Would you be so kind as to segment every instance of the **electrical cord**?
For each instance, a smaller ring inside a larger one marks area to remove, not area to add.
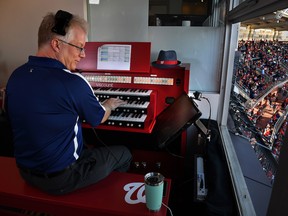
[[[115,156],[111,150],[108,145],[103,142],[98,135],[95,128],[92,128],[94,134],[97,140],[105,147],[106,147],[106,148],[114,158],[117,162],[119,165],[120,163],[119,159]]]
[[[211,111],[212,107],[211,109],[211,104],[208,98],[207,97],[203,97],[203,95],[201,98],[206,100],[208,102],[209,106],[209,114],[207,127],[209,130],[210,126],[209,128],[210,125],[211,115]]]
[[[208,118],[207,127],[206,125],[208,133],[206,134],[207,136],[207,138],[209,141],[211,136],[210,131],[210,127],[211,117],[212,107],[210,101],[207,97],[202,96],[202,93],[198,91],[196,91],[192,94],[195,96],[191,98],[199,101],[201,101],[201,99],[203,99],[207,101],[209,106],[209,114]]]
[[[162,205],[166,207],[169,211],[170,215],[173,216],[173,213],[170,207],[169,207],[165,204],[162,202]]]
[[[179,155],[171,152],[166,145],[165,149],[169,154],[175,157],[182,158],[180,159],[184,159],[184,156]]]

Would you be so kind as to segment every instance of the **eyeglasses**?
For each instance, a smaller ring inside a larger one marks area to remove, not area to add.
[[[81,54],[85,52],[85,48],[77,46],[77,45],[70,43],[60,39],[57,39],[60,41],[64,43],[74,47],[78,49],[79,49]]]

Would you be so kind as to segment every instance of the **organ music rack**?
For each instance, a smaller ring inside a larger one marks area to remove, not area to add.
[[[131,108],[122,107],[112,113],[108,120],[103,124],[99,125],[96,129],[144,133],[151,133],[156,122],[156,117],[179,96],[184,92],[188,93],[189,79],[189,64],[183,64],[174,68],[159,69],[150,65],[150,61],[151,43],[147,42],[87,42],[85,46],[85,51],[86,57],[79,62],[78,66],[79,70],[93,88],[95,94],[100,100],[111,97],[123,97],[124,100],[129,100],[132,98],[133,103],[138,100],[139,103],[143,103],[144,107],[139,108],[135,107]],[[104,45],[110,45],[131,45],[131,59],[130,70],[100,70],[97,68],[98,48]],[[113,119],[113,113],[124,112],[128,115],[133,114],[145,115],[145,119],[136,122],[125,119],[125,116],[120,121]],[[91,127],[87,124],[83,123],[83,127]]]

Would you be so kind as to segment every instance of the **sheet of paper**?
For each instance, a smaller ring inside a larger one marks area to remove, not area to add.
[[[131,62],[131,45],[108,44],[105,44],[98,48],[98,50],[97,69],[108,70],[130,70]]]

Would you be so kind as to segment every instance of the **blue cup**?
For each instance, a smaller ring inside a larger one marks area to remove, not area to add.
[[[146,205],[149,210],[155,212],[159,211],[161,209],[163,194],[164,180],[164,176],[161,174],[157,172],[150,172],[146,174],[144,178],[145,184],[145,195]]]

